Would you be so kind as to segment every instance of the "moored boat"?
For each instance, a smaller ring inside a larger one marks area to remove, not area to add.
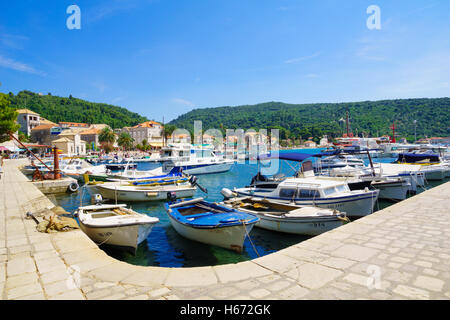
[[[96,204],[92,205],[79,207],[75,214],[78,218],[80,226],[84,233],[90,237],[94,242],[100,245],[108,245],[135,252],[138,245],[145,240],[146,240],[154,225],[159,222],[158,218],[141,214],[127,208],[125,204]]]
[[[173,192],[177,198],[188,198],[194,195],[196,187],[188,183],[179,184],[157,185],[149,186],[129,185],[113,182],[109,182],[107,183],[95,185],[101,195],[104,198],[121,201],[155,201],[166,200],[168,192]]]
[[[208,202],[201,198],[186,201],[166,203],[165,207],[170,221],[175,230],[182,236],[189,239],[207,244],[221,247],[235,251],[239,253],[243,251],[243,242],[254,226],[260,219],[254,215]]]
[[[241,211],[253,214],[261,219],[257,222],[256,227],[284,233],[307,235],[314,236],[341,226],[349,220],[346,217],[345,213],[334,210],[308,206],[301,206],[290,204],[284,204],[278,203],[265,199],[250,197],[243,197],[239,198],[232,198],[224,201],[224,205],[232,208],[236,208]]]

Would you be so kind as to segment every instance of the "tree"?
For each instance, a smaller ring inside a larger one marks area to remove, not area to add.
[[[168,124],[164,126],[163,133],[165,138],[169,138],[177,128],[176,126],[171,124]]]
[[[113,144],[115,140],[115,135],[113,131],[108,127],[106,127],[100,132],[99,137],[99,142],[103,143],[105,142]]]
[[[122,132],[119,136],[117,142],[119,146],[127,150],[132,148],[134,140],[128,132]]]
[[[30,136],[29,136],[24,133],[19,131],[18,136],[19,140],[22,142],[30,142]]]
[[[12,134],[17,131],[20,127],[16,122],[18,114],[14,109],[9,107],[10,101],[7,95],[0,93],[0,142],[4,142],[10,140],[9,134]]]
[[[99,137],[99,142],[101,143],[102,149],[104,149],[107,153],[113,150],[113,144],[115,140],[115,135],[113,131],[108,127],[106,127],[100,132]]]

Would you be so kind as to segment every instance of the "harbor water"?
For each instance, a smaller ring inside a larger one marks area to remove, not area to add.
[[[309,236],[303,236],[274,232],[254,227],[250,234],[250,238],[246,238],[244,245],[244,251],[240,254],[221,248],[204,244],[187,239],[179,235],[171,225],[162,202],[135,202],[127,204],[135,211],[159,218],[160,222],[154,226],[146,241],[140,244],[135,255],[122,251],[109,248],[102,248],[105,252],[116,259],[137,265],[148,266],[175,267],[192,267],[217,265],[241,262],[269,254],[285,248],[310,238]],[[230,189],[247,186],[258,171],[258,164],[254,161],[247,161],[243,163],[236,163],[229,172],[217,174],[201,175],[197,176],[199,184],[207,189],[207,195],[198,189],[194,197],[203,197],[208,201],[222,201],[223,197],[220,192],[224,188]],[[51,200],[69,212],[74,212],[81,204],[85,205],[90,203],[91,196],[96,193],[95,187],[89,186],[83,186],[77,193],[48,196]],[[279,172],[291,177],[294,172],[292,168],[299,165],[285,161],[279,161]],[[375,207],[375,211],[393,204],[394,202],[379,200]],[[155,167],[155,163],[138,163],[138,170],[148,170]],[[447,182],[450,178],[444,180],[428,182],[426,189]],[[301,149],[287,152],[317,153],[320,149]],[[396,159],[384,158],[374,160],[374,162],[391,162]]]

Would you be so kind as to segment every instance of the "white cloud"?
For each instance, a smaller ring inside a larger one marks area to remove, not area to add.
[[[0,67],[2,67],[22,72],[39,75],[43,76],[47,75],[45,73],[35,69],[35,68],[29,65],[0,55]]]
[[[196,106],[195,105],[195,104],[187,100],[179,98],[176,98],[172,99],[173,102],[187,106],[192,107]]]
[[[313,54],[308,56],[304,56],[287,60],[284,62],[288,64],[294,64],[303,61],[311,59],[316,57],[320,55],[321,53],[322,52],[317,52]]]

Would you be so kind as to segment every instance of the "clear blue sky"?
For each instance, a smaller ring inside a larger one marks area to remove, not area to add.
[[[450,1],[334,0],[111,0],[104,1],[78,0],[36,0],[0,1],[0,91],[17,93],[23,89],[63,96],[72,95],[86,100],[119,105],[158,121],[172,119],[194,108],[249,104],[271,101],[294,103],[362,101],[392,98],[435,97],[450,96]],[[68,30],[66,8],[73,3],[81,8],[81,30]],[[369,30],[366,25],[368,6],[375,4],[381,8],[381,30]]]

